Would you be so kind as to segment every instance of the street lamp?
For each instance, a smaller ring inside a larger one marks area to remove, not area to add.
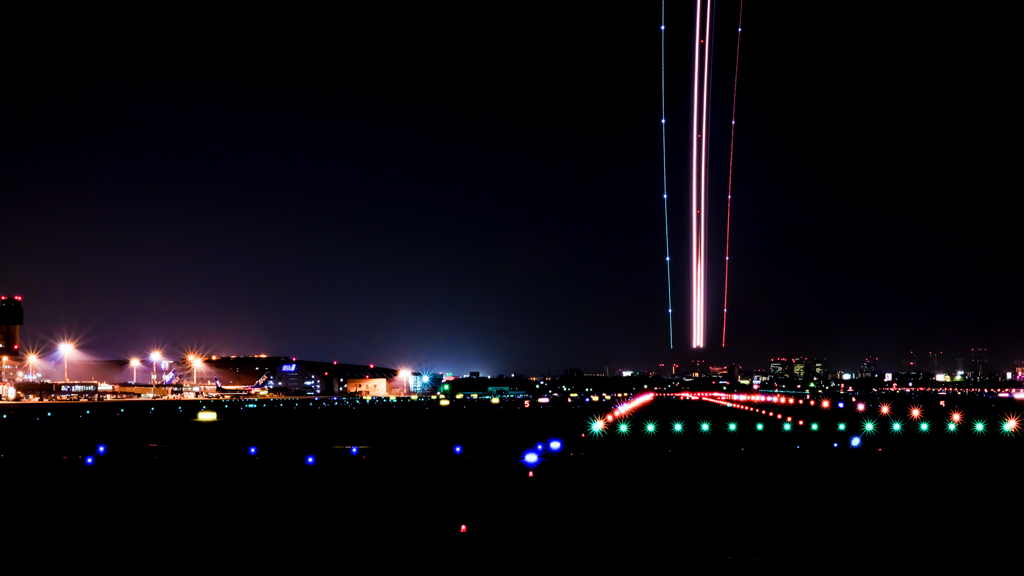
[[[194,387],[197,383],[197,373],[203,361],[202,358],[197,355],[192,354],[187,357],[192,366],[193,370],[193,381]]]
[[[29,368],[29,372],[32,378],[35,379],[35,373],[34,364],[38,357],[35,353],[31,353],[27,355],[27,361]]]
[[[63,354],[64,358],[64,369],[65,367],[64,382],[67,383],[69,381],[68,376],[68,357],[74,349],[74,345],[69,342],[63,342],[59,344],[59,351]]]
[[[137,358],[133,358],[130,360],[130,364],[133,368],[133,379],[132,384],[134,385],[137,381],[137,369],[140,364],[141,366],[141,361]]]
[[[150,354],[150,358],[153,364],[153,372],[151,386],[151,396],[155,397],[155,385],[157,378],[157,372],[156,363],[162,358],[162,354],[159,350],[155,350]]]

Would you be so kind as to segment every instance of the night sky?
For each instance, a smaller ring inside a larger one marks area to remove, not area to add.
[[[950,370],[955,352],[986,346],[998,371],[1024,358],[1024,334],[1018,326],[1021,258],[1017,100],[1006,15],[865,3],[797,5],[748,1],[744,7],[734,172],[728,342],[720,349],[729,130],[738,2],[718,2],[715,24],[707,351],[689,350],[688,121],[692,3],[670,1],[666,18],[669,215],[676,350],[668,348],[660,119],[660,3],[514,3],[317,10],[32,15],[8,20],[0,101],[0,189],[4,246],[0,293],[25,298],[24,344],[49,351],[60,336],[74,336],[85,354],[108,358],[197,347],[210,354],[271,354],[465,374],[560,373],[567,367],[602,373],[606,364],[633,370],[698,358],[764,369],[773,356],[828,357],[832,369],[852,370],[865,355],[878,356],[882,370],[895,370],[908,351],[943,351]]]

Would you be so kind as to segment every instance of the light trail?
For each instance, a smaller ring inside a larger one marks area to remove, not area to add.
[[[663,199],[665,219],[666,254],[666,264],[668,291],[668,310],[670,345],[670,349],[674,348],[673,337],[671,287],[671,279],[669,245],[667,198],[667,162],[665,98],[665,52],[664,48],[665,26],[665,20],[664,16],[665,4],[663,0],[662,5],[661,40],[661,86],[662,116],[661,120],[662,132],[663,164]]]
[[[728,285],[729,255],[730,224],[731,212],[731,192],[733,161],[733,153],[735,134],[735,116],[737,95],[740,42],[740,37],[742,29],[742,13],[743,1],[740,0],[739,19],[737,37],[736,62],[735,67],[730,144],[729,167],[727,191],[727,220],[725,266],[725,286],[723,306],[723,321],[722,348],[725,346],[727,311]]]
[[[699,62],[701,0],[697,0],[696,9],[695,28],[693,99],[692,138],[691,146],[692,152],[691,179],[691,343],[693,348],[700,347],[700,342],[698,338],[698,282],[698,225],[697,155],[698,141],[698,83],[700,67]]]
[[[693,126],[691,148],[691,301],[692,327],[691,340],[693,348],[705,348],[706,320],[705,304],[706,298],[706,246],[708,165],[707,156],[708,95],[711,75],[710,52],[712,37],[711,23],[714,1],[709,0],[702,6],[702,1],[698,0],[696,5],[694,59]]]

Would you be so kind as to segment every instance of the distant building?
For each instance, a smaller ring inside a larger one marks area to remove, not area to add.
[[[771,358],[770,371],[771,375],[777,377],[787,377],[792,375],[793,371],[793,365],[791,360],[784,358]]]
[[[878,360],[877,356],[873,358],[867,356],[864,360],[857,374],[856,378],[871,378],[877,376],[877,368],[876,364]]]
[[[803,379],[809,375],[810,365],[808,358],[804,357],[792,358],[793,374],[796,378]]]
[[[24,316],[21,296],[16,296],[9,298],[5,296],[0,296],[0,354],[7,356],[12,360],[20,355],[20,342],[19,338],[20,328],[24,323]]]
[[[825,357],[820,359],[815,359],[812,366],[812,370],[814,375],[820,378],[825,378],[827,371],[827,363]]]
[[[987,348],[971,348],[971,366],[976,377],[980,377],[984,375],[986,366],[988,361],[988,357]]]

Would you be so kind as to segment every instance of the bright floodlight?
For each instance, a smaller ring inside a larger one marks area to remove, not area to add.
[[[28,354],[27,357],[28,362],[33,363],[39,358],[36,354]]]
[[[132,358],[130,361],[130,365],[134,367],[141,365],[141,361],[140,360],[136,358]]]
[[[201,365],[203,361],[201,357],[196,355],[190,355],[188,358],[189,361],[193,366],[197,366]]]
[[[406,379],[410,377],[411,375],[411,371],[407,370],[401,370],[398,375],[400,379]]]
[[[162,355],[160,351],[156,350],[154,350],[150,355],[150,359],[154,361],[158,360],[162,358]]]
[[[63,342],[59,344],[59,350],[62,354],[66,355],[70,353],[74,349],[74,345],[69,342]]]

